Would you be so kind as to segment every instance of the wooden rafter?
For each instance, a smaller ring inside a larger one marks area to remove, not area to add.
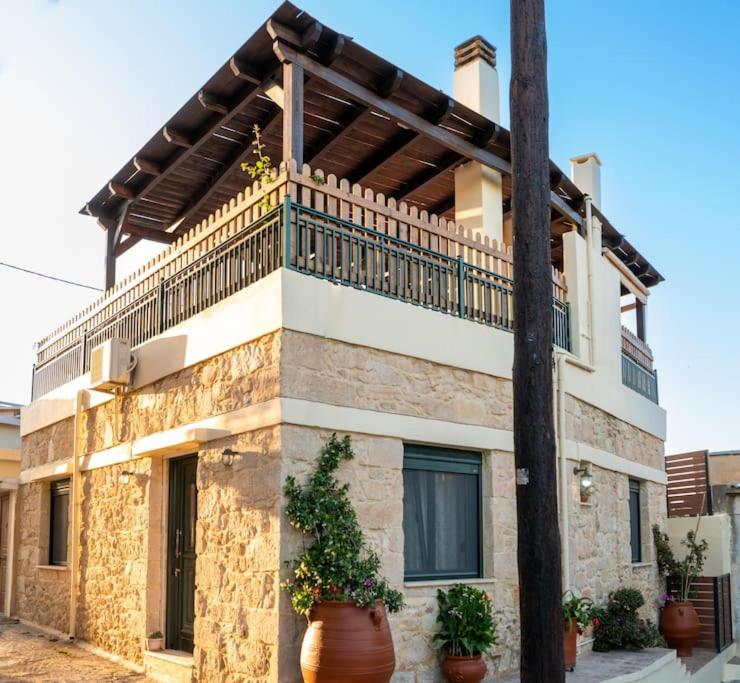
[[[436,180],[441,176],[457,166],[464,161],[459,154],[452,152],[448,152],[432,166],[426,168],[415,175],[404,188],[397,198],[399,201],[403,200]]]

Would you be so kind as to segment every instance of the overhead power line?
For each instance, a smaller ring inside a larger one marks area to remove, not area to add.
[[[74,286],[88,289],[96,291],[105,291],[101,288],[100,288],[85,284],[64,279],[35,271],[0,261],[0,265],[8,268],[28,274],[51,280]]]

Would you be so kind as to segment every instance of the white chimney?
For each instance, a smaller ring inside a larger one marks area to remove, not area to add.
[[[571,158],[571,178],[574,183],[583,193],[591,196],[593,203],[597,208],[602,209],[601,182],[601,162],[598,156],[594,153],[590,153]]]
[[[476,162],[469,162],[455,169],[455,220],[466,227],[501,243],[503,239],[502,181],[501,174]],[[496,49],[481,36],[475,36],[455,48],[455,68],[453,82],[453,98],[495,123],[500,123],[500,99],[498,74],[496,70]]]

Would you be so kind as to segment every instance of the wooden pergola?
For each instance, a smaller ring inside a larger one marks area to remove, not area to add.
[[[115,259],[143,239],[169,244],[236,195],[248,182],[240,164],[252,156],[253,125],[260,126],[268,155],[276,162],[291,158],[366,187],[440,216],[454,217],[454,168],[472,159],[503,173],[504,211],[510,211],[511,171],[508,131],[356,43],[351,38],[326,27],[289,2],[285,2],[80,211],[95,217],[106,232],[106,289],[115,283]],[[550,166],[553,262],[562,260],[561,234],[575,228],[583,230],[584,196],[553,162]],[[647,287],[664,279],[596,209],[595,214],[603,223],[603,241]]]

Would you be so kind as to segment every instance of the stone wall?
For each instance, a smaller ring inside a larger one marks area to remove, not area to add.
[[[512,429],[512,386],[510,380],[428,361],[296,332],[284,329],[282,339],[281,378],[281,396],[322,402],[330,404],[506,429]]]
[[[78,622],[78,637],[132,662],[141,663],[143,640],[148,631],[147,609],[149,584],[160,582],[158,562],[149,564],[150,528],[158,525],[158,519],[153,525],[150,513],[153,507],[158,511],[161,498],[162,464],[160,460],[142,458],[126,464],[97,469],[82,474],[82,494],[81,507]],[[125,470],[131,473],[127,483],[120,482],[120,474]]]
[[[15,605],[14,616],[64,632],[68,632],[69,618],[70,575],[66,567],[48,567],[49,537],[49,482],[35,482],[18,487],[18,543],[17,548]]]
[[[280,431],[277,426],[210,443],[209,448],[200,452],[198,464],[198,518],[196,534],[196,573],[194,674],[198,681],[226,681],[258,683],[275,683],[285,680],[277,675],[279,580],[279,543],[281,486]],[[221,463],[221,451],[227,447],[239,452],[230,468]]]
[[[631,461],[640,463],[658,470],[664,470],[664,442],[652,435],[570,395],[566,395],[566,434],[569,439],[595,447]]]

